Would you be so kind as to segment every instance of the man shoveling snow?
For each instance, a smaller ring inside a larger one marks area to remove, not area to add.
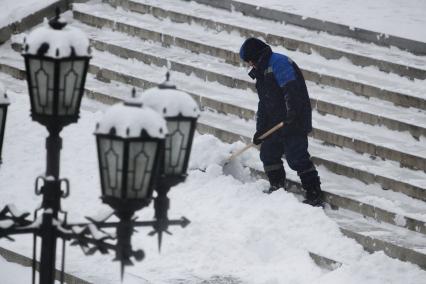
[[[318,173],[310,158],[308,151],[308,134],[312,129],[312,111],[308,93],[304,78],[299,68],[291,59],[284,55],[272,52],[271,47],[259,39],[249,37],[240,48],[240,58],[252,67],[249,75],[252,79],[256,79],[256,87],[259,98],[257,114],[256,129],[253,139],[253,144],[260,145],[260,158],[262,162],[270,183],[269,193],[285,187],[286,174],[283,165],[282,157],[283,153],[291,169],[296,171],[301,180],[302,186],[306,192],[306,198],[304,202],[313,206],[322,206],[322,193]],[[277,130],[266,138],[261,139],[262,134],[281,122],[284,122],[284,127]]]

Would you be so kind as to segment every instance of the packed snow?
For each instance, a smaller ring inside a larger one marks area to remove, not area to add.
[[[59,30],[52,28],[45,19],[44,24],[31,32],[24,40],[24,54],[37,55],[41,47],[47,44],[48,48],[44,54],[45,56],[58,59],[59,58],[74,56],[90,56],[89,40],[86,34],[74,27],[68,25]]]
[[[174,235],[165,237],[161,254],[157,250],[156,238],[146,236],[150,229],[139,229],[133,238],[133,248],[144,248],[147,256],[144,261],[126,269],[124,283],[199,283],[203,281],[240,281],[244,283],[343,283],[420,283],[426,277],[426,273],[414,265],[389,258],[382,253],[368,254],[354,241],[343,236],[336,223],[319,208],[315,208],[302,204],[297,196],[283,191],[268,196],[261,192],[269,185],[266,181],[254,179],[238,160],[231,165],[232,169],[222,168],[223,162],[230,152],[243,146],[242,142],[226,145],[211,135],[197,135],[194,142],[187,182],[176,186],[170,193],[171,202],[170,218],[179,218],[183,215],[192,221],[187,228],[170,227]],[[41,199],[33,194],[34,178],[44,172],[45,160],[44,141],[46,134],[44,128],[30,120],[28,99],[25,88],[16,86],[15,91],[8,91],[11,101],[4,151],[4,162],[0,170],[0,187],[2,191],[2,207],[11,201],[21,208],[31,209],[39,206]],[[102,115],[90,100],[84,100],[79,123],[69,126],[63,131],[62,176],[71,179],[71,196],[63,201],[63,208],[69,212],[70,221],[81,222],[86,215],[92,216],[108,208],[99,202],[100,186],[95,143],[93,133],[96,122]],[[68,247],[66,261],[66,271],[94,283],[119,283],[119,265],[111,261],[112,255],[103,256],[99,254],[86,258],[77,247]],[[0,245],[30,257],[32,244],[29,236],[18,236],[16,242],[1,241]],[[309,256],[309,251],[343,262],[342,266],[333,271],[318,267]],[[152,205],[138,214],[140,220],[150,220],[153,215]],[[195,169],[205,165],[205,172]],[[6,271],[7,266],[0,266],[1,271]],[[17,284],[23,282],[7,282],[7,284]]]
[[[317,18],[350,26],[357,27],[379,32],[408,38],[420,41],[426,42],[426,30],[418,27],[426,27],[426,2],[421,0],[378,0],[374,1],[352,0],[315,0],[303,1],[281,0],[265,0],[261,1],[253,0],[238,0],[238,1],[273,9],[281,10],[287,12],[305,16]],[[2,14],[0,18],[0,27],[6,26],[17,21],[30,14],[55,2],[57,0],[1,0]]]
[[[377,0],[373,1],[357,0],[312,0],[304,1],[282,0],[237,0],[243,2],[262,7],[279,10],[304,16],[342,24],[374,31],[381,33],[398,36],[411,39],[418,41],[426,42],[426,30],[421,27],[426,27],[426,2],[422,0]]]
[[[143,104],[148,106],[163,114],[166,117],[175,117],[181,115],[187,117],[191,117],[195,118],[199,116],[200,111],[198,105],[192,97],[186,93],[179,90],[173,89],[160,89],[157,87],[148,90],[142,93],[139,99]]]
[[[166,123],[161,114],[148,107],[129,106],[124,103],[120,103],[113,106],[105,112],[104,116],[100,119],[97,125],[96,132],[98,134],[110,134],[113,128],[115,132],[115,135],[126,138],[139,137],[144,129],[151,137],[160,138],[165,138],[165,135],[168,133]]]
[[[14,0],[1,0],[0,5],[2,15],[0,18],[0,28],[9,25],[13,23],[18,22],[25,17],[32,14],[37,11],[42,9],[56,2],[58,0],[18,0],[20,1]]]

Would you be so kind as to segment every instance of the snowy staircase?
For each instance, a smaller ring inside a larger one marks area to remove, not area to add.
[[[314,129],[310,139],[310,151],[320,172],[327,201],[335,210],[326,211],[341,227],[343,233],[357,240],[368,251],[383,250],[390,256],[415,263],[426,269],[426,81],[426,57],[392,48],[365,43],[346,37],[341,37],[244,15],[187,1],[119,0],[106,0],[73,5],[74,24],[90,35],[94,49],[85,93],[90,97],[108,104],[121,100],[129,94],[132,85],[145,89],[161,83],[167,70],[172,70],[172,81],[181,89],[191,94],[204,109],[199,125],[199,132],[214,134],[225,142],[249,141],[254,131],[254,118],[257,105],[257,96],[254,91],[254,84],[247,75],[247,70],[241,66],[237,51],[247,36],[264,37],[275,51],[287,54],[296,61],[303,70],[311,97]],[[23,61],[18,52],[22,39],[21,35],[13,38],[11,43],[0,47],[0,71],[19,79],[25,79]],[[299,188],[297,175],[289,171],[289,179]],[[261,175],[261,168],[253,165],[253,171]],[[327,257],[326,251],[317,253]]]

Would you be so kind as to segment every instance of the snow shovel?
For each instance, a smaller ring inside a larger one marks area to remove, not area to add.
[[[224,166],[225,166],[234,159],[241,154],[247,150],[255,145],[254,143],[250,143],[243,148],[230,155],[225,162]],[[284,124],[285,123],[281,122],[276,125],[260,136],[259,135],[259,139],[263,140],[276,131],[284,126]]]

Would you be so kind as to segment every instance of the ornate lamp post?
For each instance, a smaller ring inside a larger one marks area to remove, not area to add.
[[[198,105],[190,95],[177,89],[175,85],[171,84],[169,80],[170,74],[166,73],[166,81],[155,88],[150,89],[143,93],[140,99],[143,103],[161,113],[162,113],[167,122],[169,134],[166,138],[165,145],[165,149],[161,165],[161,175],[158,181],[156,189],[157,195],[154,201],[156,224],[154,233],[158,233],[158,237],[159,249],[161,249],[162,236],[162,232],[168,232],[168,212],[170,202],[167,195],[171,187],[176,185],[186,179],[189,159],[196,126],[196,122],[200,113]]]
[[[6,119],[7,113],[7,109],[9,105],[9,101],[4,87],[0,82],[0,165],[2,162],[2,147],[4,139],[5,129]]]
[[[63,127],[78,120],[81,100],[84,92],[84,86],[90,57],[90,49],[88,37],[79,30],[68,26],[59,18],[59,9],[56,16],[45,25],[35,30],[24,39],[23,54],[25,62],[31,107],[31,115],[33,120],[38,122],[47,128],[49,135],[46,140],[47,160],[45,177],[40,177],[39,180],[43,180],[44,186],[37,193],[43,195],[42,209],[44,209],[40,235],[42,240],[42,248],[40,260],[40,283],[53,283],[54,279],[57,229],[53,224],[60,210],[60,199],[68,194],[61,191],[61,183],[69,184],[67,180],[59,180],[60,162],[60,152],[63,141],[59,135]]]

